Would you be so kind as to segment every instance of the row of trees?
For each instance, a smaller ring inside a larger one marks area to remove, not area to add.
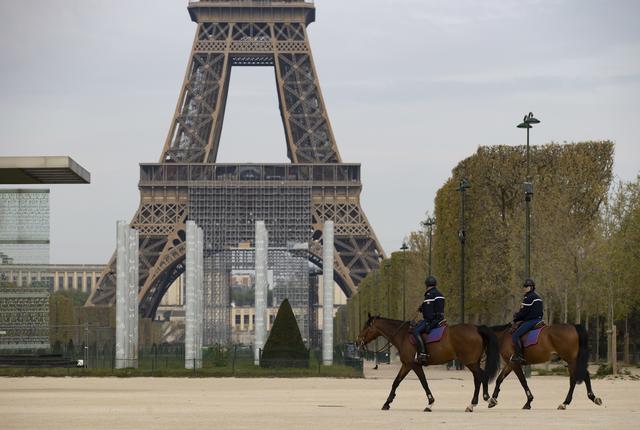
[[[112,345],[115,341],[115,306],[107,307],[83,307],[89,295],[83,292],[70,290],[68,291],[58,291],[51,294],[49,298],[49,335],[51,345],[64,345],[70,342],[77,345],[88,342],[92,344],[105,345]],[[139,322],[139,341],[141,346],[149,346],[162,342],[162,326],[147,318],[141,318]]]
[[[550,322],[584,323],[599,332],[606,320],[607,327],[621,320],[628,345],[629,333],[640,328],[638,286],[640,278],[640,177],[631,183],[614,182],[612,172],[614,144],[607,141],[570,144],[552,144],[531,148],[531,169],[535,195],[532,204],[531,255],[531,272],[545,301],[546,319]],[[466,192],[465,217],[466,241],[465,306],[466,322],[496,324],[508,321],[518,307],[522,292],[520,286],[524,278],[524,196],[523,185],[526,168],[526,147],[493,146],[479,148],[475,154],[459,163],[452,171],[452,175],[436,194],[434,215],[436,219],[433,241],[433,274],[438,278],[440,288],[447,297],[447,317],[455,322],[459,318],[460,284],[460,244],[459,240],[461,197],[458,187],[463,178],[472,185]],[[427,270],[428,238],[426,228],[410,233],[408,241],[410,251],[394,253],[382,266],[363,281],[358,293],[337,316],[337,339],[354,338],[368,311],[401,318],[402,290],[405,285],[406,318],[411,318],[424,291],[423,281]]]

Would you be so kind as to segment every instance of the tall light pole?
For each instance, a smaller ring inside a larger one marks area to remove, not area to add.
[[[461,246],[460,263],[460,323],[463,324],[465,319],[464,317],[465,309],[464,303],[465,289],[465,246],[467,235],[465,223],[465,213],[466,191],[470,186],[469,182],[465,179],[462,179],[459,184],[459,188],[457,189],[461,194],[460,217],[460,228],[458,235]]]
[[[382,315],[383,311],[382,310],[382,284],[381,277],[383,268],[382,265],[383,261],[383,257],[379,255],[379,261],[378,268],[376,272],[377,295],[376,310],[376,315]]]
[[[531,210],[530,206],[533,196],[533,186],[530,174],[530,147],[529,143],[530,135],[530,130],[533,124],[537,124],[541,122],[532,115],[534,114],[530,112],[524,116],[522,123],[518,124],[517,128],[526,129],[526,178],[524,183],[525,207],[525,278],[530,278],[531,274],[530,265],[530,228]]]
[[[391,267],[391,262],[387,260],[387,261],[384,262],[384,268],[386,289],[387,297],[386,296],[387,304],[387,318],[391,318],[390,307],[390,292],[391,286],[389,282],[388,273],[390,271]],[[390,361],[390,357],[391,347],[389,342],[387,349],[387,353]]]
[[[384,271],[385,277],[384,277],[386,288],[386,317],[389,318],[391,317],[390,306],[390,300],[391,296],[390,291],[391,290],[390,285],[388,282],[388,271],[390,270],[391,266],[391,265],[390,261],[385,261],[384,264]]]
[[[409,248],[404,240],[400,249],[402,250],[403,262],[403,291],[402,298],[403,302],[402,307],[402,320],[405,321],[406,319],[406,250]]]
[[[432,231],[433,227],[435,224],[435,219],[432,217],[428,217],[426,221],[422,222],[424,223],[422,224],[428,228],[428,233],[429,239],[428,243],[429,247],[428,254],[428,276],[432,276]]]

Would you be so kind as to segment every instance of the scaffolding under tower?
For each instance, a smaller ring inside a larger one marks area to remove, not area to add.
[[[309,242],[312,236],[311,217],[311,183],[296,176],[287,177],[285,167],[273,165],[216,165],[216,174],[213,181],[191,181],[188,186],[189,218],[204,229],[204,290],[205,294],[204,321],[204,345],[226,344],[230,338],[230,276],[233,270],[253,270],[255,266],[255,221],[264,221],[269,234],[268,269],[273,272],[273,306],[278,306],[285,297],[289,300],[297,319],[303,339],[309,340],[309,299],[308,262]]]

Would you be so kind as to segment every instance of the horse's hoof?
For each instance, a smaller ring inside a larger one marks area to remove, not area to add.
[[[601,398],[597,397],[594,399],[594,403],[599,406],[603,405],[601,404],[603,403]]]
[[[492,408],[496,406],[498,403],[496,399],[492,397],[492,398],[489,399],[488,408]]]
[[[566,405],[564,404],[560,404],[557,409],[560,410],[566,410]]]
[[[491,397],[487,394],[483,394],[483,399],[484,401],[488,401],[490,398]]]
[[[524,410],[528,410],[531,409],[531,405],[529,404],[525,404],[522,409]]]
[[[430,406],[426,406],[428,407],[425,407],[424,412],[432,412],[432,410]]]
[[[465,410],[465,412],[473,412],[473,405],[469,405]]]
[[[382,410],[389,410],[390,408],[390,406],[385,404],[381,409]]]

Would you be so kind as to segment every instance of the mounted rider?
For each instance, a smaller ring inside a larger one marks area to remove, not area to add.
[[[430,357],[426,352],[425,345],[422,339],[421,332],[429,333],[432,329],[437,327],[444,320],[445,298],[441,292],[436,288],[437,282],[436,278],[432,276],[428,276],[425,281],[426,290],[423,303],[419,306],[418,311],[422,313],[423,319],[416,324],[412,331],[412,334],[416,340],[417,351],[416,362],[423,363]]]
[[[517,364],[526,364],[523,352],[523,347],[521,341],[521,337],[529,331],[543,319],[543,302],[541,298],[535,291],[535,283],[531,278],[527,278],[524,282],[523,287],[526,291],[519,311],[514,314],[513,323],[522,322],[512,334],[512,338],[515,348],[515,353],[511,356],[510,361]]]

